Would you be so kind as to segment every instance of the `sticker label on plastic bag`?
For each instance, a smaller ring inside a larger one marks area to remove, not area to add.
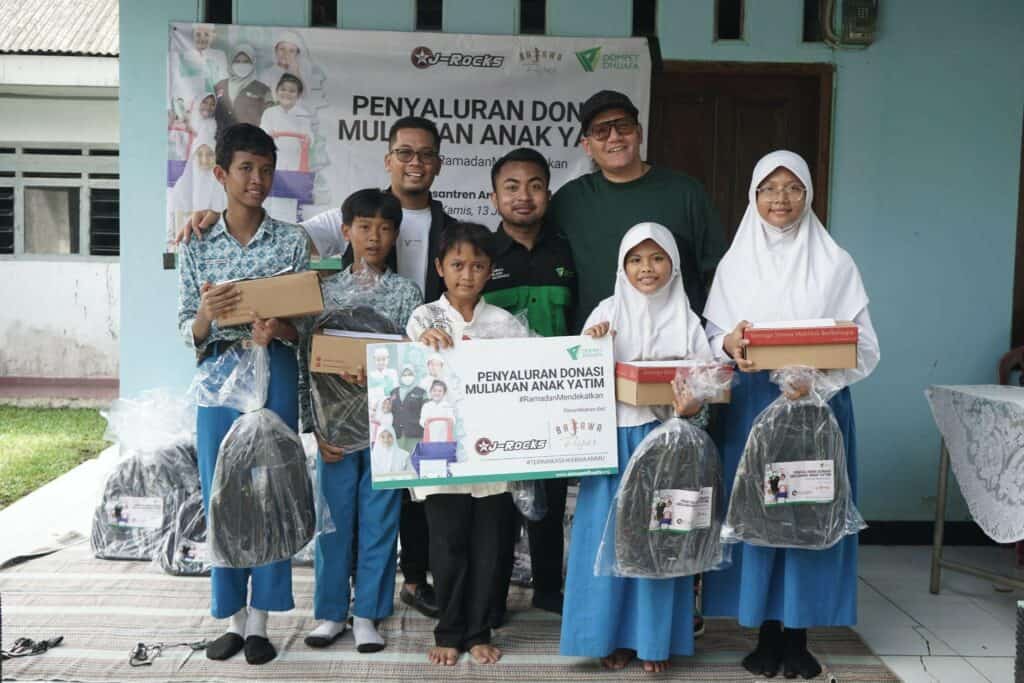
[[[834,474],[834,462],[830,460],[814,460],[810,461],[777,462],[767,465],[764,481],[765,506],[785,504],[806,503],[827,503],[832,501],[835,495]]]
[[[652,502],[651,515],[649,530],[653,532],[684,533],[697,529],[710,528],[711,518],[712,487],[703,487],[700,491],[665,489],[656,491]]]
[[[128,528],[139,528],[158,529],[162,527],[164,522],[162,498],[156,497],[122,497],[107,502],[106,511],[108,523],[112,526]]]
[[[203,542],[183,541],[176,550],[177,560],[183,563],[188,563],[205,564],[209,562],[209,555],[207,543]]]

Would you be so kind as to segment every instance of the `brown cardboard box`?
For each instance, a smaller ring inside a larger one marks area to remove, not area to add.
[[[250,313],[254,311],[262,318],[285,318],[320,313],[323,309],[323,302],[317,273],[312,270],[298,273],[291,273],[270,277],[239,281],[235,283],[241,293],[241,298],[237,307],[229,314],[217,319],[217,324],[222,327],[232,326],[252,322],[253,317]]]
[[[397,335],[376,335],[369,333],[333,333],[326,332],[313,334],[309,363],[311,372],[335,374],[340,373],[357,374],[360,367],[367,368],[367,347],[372,344],[408,341],[404,337]]]
[[[857,367],[857,351],[858,329],[855,323],[848,321],[838,321],[835,326],[784,329],[778,328],[747,329],[745,337],[750,343],[746,348],[745,358],[756,363],[757,369],[776,369],[796,365],[807,366],[819,369],[848,369]]]
[[[694,361],[679,360],[681,361],[637,361],[616,363],[616,400],[636,406],[672,405],[674,396],[671,384],[678,369],[682,368],[685,374],[687,367],[692,366]],[[729,403],[732,394],[727,390],[711,399],[710,403]]]

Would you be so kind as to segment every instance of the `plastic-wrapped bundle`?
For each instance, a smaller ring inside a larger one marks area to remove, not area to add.
[[[103,439],[119,444],[119,449],[125,453],[139,451],[148,452],[157,451],[171,444],[182,443],[194,449],[196,420],[195,405],[178,395],[174,395],[163,389],[142,391],[136,398],[116,398],[107,410],[101,413],[108,423]]]
[[[290,558],[311,540],[315,529],[314,498],[301,439],[272,410],[263,409],[240,416],[221,442],[209,500],[208,532],[211,561],[214,566],[255,567]]]
[[[370,432],[367,388],[347,381],[335,374],[309,372],[312,411],[315,429],[326,441],[348,453],[364,449],[370,446]],[[353,306],[334,309],[321,315],[314,326],[318,329],[331,329],[382,334],[404,334],[392,321],[369,306]]]
[[[542,480],[518,480],[509,482],[509,489],[516,507],[523,516],[532,521],[538,521],[544,518],[547,513],[546,495]]]
[[[319,515],[319,504],[321,504],[321,497],[316,496],[316,491],[319,487],[319,483],[316,479],[316,454],[311,455],[306,454],[306,471],[309,475],[309,481],[312,485],[313,489],[313,507],[316,508],[317,518]],[[316,555],[316,538],[305,545],[295,555],[292,559],[293,563],[307,566],[311,566]]]
[[[244,413],[261,409],[266,403],[270,377],[269,350],[248,340],[233,345],[214,359],[199,365],[188,390],[188,395],[198,406],[231,408]]]
[[[107,559],[150,560],[160,551],[163,538],[173,527],[176,515],[183,502],[200,489],[193,446],[186,443],[177,443],[156,450],[131,452],[117,462],[107,479],[94,514],[91,537],[91,546],[96,557]]]
[[[721,461],[713,442],[705,431],[683,419],[671,418],[653,431],[637,446],[624,472],[608,519],[595,565],[595,574],[643,578],[665,578],[687,576],[723,567],[725,563],[720,535],[724,509]]]
[[[164,538],[161,550],[157,553],[156,560],[162,570],[169,574],[180,576],[202,576],[210,574],[210,566],[207,539],[207,527],[201,492],[196,492],[187,498],[179,508],[172,526]]]
[[[854,504],[848,475],[845,447],[840,427],[826,400],[838,389],[828,377],[810,368],[794,367],[772,372],[772,380],[782,388],[784,394],[770,404],[754,421],[736,473],[723,535],[725,541],[741,541],[760,546],[823,549],[831,547],[845,536],[857,533],[866,526]]]

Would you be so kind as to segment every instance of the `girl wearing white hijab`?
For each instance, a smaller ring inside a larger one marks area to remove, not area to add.
[[[185,169],[174,185],[169,191],[168,206],[172,226],[180,225],[193,211],[204,209],[220,212],[224,211],[227,204],[224,188],[214,177],[213,170],[215,163],[214,141],[198,137],[193,143]]]
[[[619,474],[582,478],[573,525],[563,613],[560,651],[562,655],[600,657],[605,668],[620,669],[637,656],[649,672],[665,671],[670,656],[693,654],[693,577],[670,579],[632,579],[594,575],[593,567],[610,507],[634,448],[668,415],[659,415],[660,410],[617,403]],[[676,240],[668,229],[656,223],[641,223],[628,230],[620,245],[614,295],[601,302],[584,323],[584,333],[599,336],[612,332],[615,360],[663,360],[701,357],[710,359],[711,353],[698,317],[691,309],[682,284]],[[676,406],[680,415],[705,417],[698,403],[685,399]]]
[[[728,495],[753,421],[764,408],[779,396],[779,389],[769,381],[769,374],[743,358],[743,330],[753,322],[825,318],[854,321],[859,326],[858,361],[856,369],[828,372],[844,386],[870,375],[880,359],[878,341],[867,310],[868,298],[858,270],[849,254],[834,242],[812,210],[813,188],[807,163],[793,152],[776,151],[763,158],[755,167],[749,190],[749,204],[730,249],[719,264],[704,313],[712,348],[719,357],[735,359],[741,372],[729,406],[723,413],[719,443]],[[745,626],[760,627],[759,645],[742,663],[753,675],[772,677],[782,668],[786,677],[813,678],[822,668],[806,648],[806,627],[853,625],[856,621],[857,537],[852,534],[828,550],[777,549],[743,544],[734,549],[732,568],[704,575],[703,607],[706,616],[734,616]],[[851,488],[856,499],[856,447],[852,403],[846,387],[829,402],[844,435]]]
[[[374,473],[379,474],[392,474],[409,471],[411,467],[410,454],[396,445],[396,437],[393,428],[389,426],[381,428],[377,435],[371,454],[371,466]]]

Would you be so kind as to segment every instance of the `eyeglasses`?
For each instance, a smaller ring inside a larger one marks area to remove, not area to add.
[[[439,160],[440,156],[436,151],[430,150],[423,150],[417,151],[410,148],[403,147],[393,149],[390,151],[400,162],[405,163],[412,161],[414,157],[418,158],[422,164],[434,164]]]
[[[631,134],[640,126],[636,120],[629,118],[619,118],[592,125],[589,130],[587,136],[595,139],[599,141],[603,141],[607,140],[611,133],[613,127],[620,136],[626,136]]]
[[[769,201],[776,201],[782,199],[783,195],[798,201],[803,198],[806,193],[806,188],[800,185],[792,184],[781,188],[770,186],[759,187],[756,191],[759,196],[764,198]]]

